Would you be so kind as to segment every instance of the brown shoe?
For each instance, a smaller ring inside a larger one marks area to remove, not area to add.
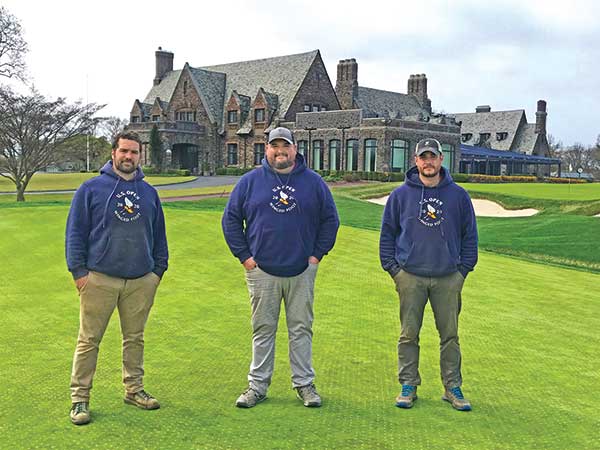
[[[74,402],[70,411],[70,418],[72,423],[76,425],[83,425],[87,424],[91,421],[91,417],[89,409],[89,402]]]
[[[149,394],[143,390],[133,393],[126,393],[124,400],[125,404],[130,404],[138,407],[142,409],[151,410],[159,409],[160,405],[158,401],[153,397]]]
[[[472,407],[469,401],[464,397],[460,387],[455,387],[451,388],[446,388],[444,395],[442,396],[442,400],[446,401],[450,403],[454,409],[461,411],[471,411]]]
[[[396,397],[396,407],[403,408],[407,409],[412,407],[417,399],[418,398],[416,393],[417,389],[417,386],[403,384],[401,393]]]

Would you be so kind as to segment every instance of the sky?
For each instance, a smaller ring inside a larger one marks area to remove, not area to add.
[[[571,0],[567,3],[549,0],[504,0],[487,2],[466,0],[373,1],[303,0],[230,0],[219,2],[183,1],[83,1],[57,0],[42,2],[27,0],[0,0],[0,4],[20,20],[30,50],[26,58],[30,80],[43,95],[107,104],[100,115],[127,118],[136,98],[143,100],[152,85],[155,64],[154,53],[159,46],[174,53],[174,69],[181,69],[186,61],[192,66],[205,66],[320,50],[334,86],[337,61],[355,57],[358,64],[358,82],[360,86],[406,93],[409,74],[426,73],[428,80],[428,92],[434,111],[447,113],[474,112],[477,105],[490,105],[493,110],[525,109],[529,123],[535,122],[536,102],[541,99],[547,100],[547,131],[567,146],[577,142],[592,146],[600,133],[600,121],[595,110],[600,104],[600,3],[593,0]]]

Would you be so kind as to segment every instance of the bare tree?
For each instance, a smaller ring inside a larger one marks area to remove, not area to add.
[[[593,173],[600,169],[600,162],[597,157],[597,152],[595,147],[587,147],[580,143],[576,143],[557,152],[557,155],[569,170],[576,170],[580,168],[585,172]]]
[[[548,133],[547,140],[549,148],[549,156],[553,158],[555,158],[559,156],[559,152],[564,148],[563,144],[561,140],[556,138],[554,135]]]
[[[124,128],[129,124],[128,120],[113,116],[108,117],[99,119],[99,135],[105,137],[110,143],[117,134],[124,130]]]
[[[55,160],[56,148],[66,140],[76,135],[87,132],[93,125],[93,116],[102,106],[77,102],[72,104],[67,103],[65,99],[49,100],[34,90],[29,94],[17,94],[7,87],[0,87],[0,175],[9,179],[16,185],[17,201],[25,201],[24,193],[35,172],[45,168]]]
[[[25,65],[24,56],[28,49],[27,44],[23,37],[22,28],[17,18],[8,12],[6,8],[0,5],[0,77],[5,77],[9,78],[14,77],[22,79],[24,78]]]

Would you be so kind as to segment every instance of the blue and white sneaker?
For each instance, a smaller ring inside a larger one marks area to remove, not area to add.
[[[403,408],[407,409],[412,407],[417,399],[418,398],[416,392],[418,386],[403,384],[401,392],[396,398],[396,407]]]

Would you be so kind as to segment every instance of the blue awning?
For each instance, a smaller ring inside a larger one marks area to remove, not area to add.
[[[534,155],[528,155],[521,153],[491,149],[491,148],[480,147],[461,144],[461,161],[489,161],[516,162],[530,164],[544,164],[548,165],[555,164],[560,164],[561,160],[556,158],[552,158]]]

